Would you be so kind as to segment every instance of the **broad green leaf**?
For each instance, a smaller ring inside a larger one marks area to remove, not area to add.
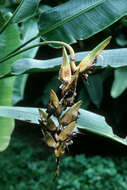
[[[4,19],[2,11],[0,11],[0,28],[3,26],[6,20]]]
[[[122,67],[124,68],[119,68],[114,71],[114,78],[115,76],[113,83],[111,91],[111,96],[114,98],[116,98],[120,96],[125,90],[126,88],[127,90],[127,67]]]
[[[27,74],[23,74],[25,75],[16,76],[13,89],[12,100],[12,104],[14,105],[20,101],[23,100],[24,96],[24,92],[26,83],[27,81],[28,75]]]
[[[5,32],[0,35],[0,58],[4,57],[4,55],[8,54],[6,53],[10,53],[13,50],[20,44],[20,39],[19,32],[18,28],[16,24],[13,24],[9,26]],[[22,58],[19,56],[15,56],[17,57],[14,57],[1,64],[0,65],[0,76],[1,76],[8,73],[9,71],[10,73],[10,68],[12,63],[14,63],[17,59],[18,58]]]
[[[17,25],[15,24],[11,24],[6,30],[6,31],[1,34],[0,37],[0,57],[2,57],[6,54],[10,52],[12,50],[16,48],[20,45],[20,37]],[[5,150],[9,143],[11,134],[14,128],[14,121],[15,120],[11,119],[0,117],[0,151],[1,151]],[[5,106],[11,106],[13,85],[14,83],[15,77],[8,77],[10,78],[0,79],[0,105]],[[0,65],[0,74],[4,74],[10,71],[11,64],[19,58],[21,58],[20,56],[16,56]]]
[[[12,13],[8,10],[3,8],[2,10],[0,7],[0,35],[2,32],[2,30],[3,32],[6,27],[8,22],[8,20],[12,17]]]
[[[28,75],[24,74],[26,75],[17,76],[14,83],[13,94],[12,99],[12,103],[13,105],[19,102],[19,101],[23,100],[24,95],[24,91],[26,83],[28,76]],[[24,43],[28,40],[30,39],[36,35],[37,35],[38,31],[38,27],[36,21],[34,19],[30,19],[26,21],[23,24],[23,28],[21,32],[22,34],[22,43]],[[37,52],[38,48],[39,47],[35,48],[23,53],[22,56],[22,57],[26,58],[24,57],[34,58]],[[30,43],[29,44],[29,45],[33,45],[39,42],[40,40],[39,38],[35,40]]]
[[[10,118],[6,118],[0,117],[0,152],[6,149],[9,143],[10,139],[10,137],[14,128],[14,120]],[[0,105],[9,106],[11,105],[12,92],[13,88],[14,81],[14,77],[9,77],[11,78],[0,79]]]
[[[51,9],[51,6],[47,5],[40,5],[39,8],[39,13],[41,14],[50,9]]]
[[[103,96],[103,79],[101,74],[96,74],[92,75],[88,77],[88,82],[83,81],[86,88],[90,97],[91,101],[97,106],[99,106],[102,100]]]
[[[15,15],[13,19],[13,22],[18,23],[23,21],[33,16],[37,8],[40,1],[41,0],[22,0],[17,8],[14,13]]]
[[[8,17],[6,22],[0,29],[0,34],[4,32],[3,31],[12,23],[13,20],[13,23],[19,23],[33,16],[37,8],[40,1],[41,0],[21,0],[21,1],[19,5],[13,13],[11,17]]]
[[[94,113],[81,109],[79,109],[80,114],[78,120],[77,126],[75,130],[76,132],[78,129],[85,133],[85,131],[87,131],[109,138],[122,144],[127,145],[127,140],[119,137],[114,134],[111,127],[107,124],[104,117]],[[4,117],[13,118],[20,120],[25,121],[36,124],[39,124],[39,121],[40,117],[38,108],[19,107],[12,107],[4,106],[0,106],[0,116]]]
[[[61,64],[62,64],[62,56],[61,58],[57,58],[45,60],[27,59],[27,58],[19,60],[14,63],[11,68],[11,74],[17,75],[27,73],[40,72],[55,71],[59,69]],[[116,68],[123,67],[127,66],[127,49],[125,48],[121,48],[123,49],[104,50],[103,51],[101,55],[103,56],[104,60],[103,62],[99,56],[97,59],[97,63],[95,67],[100,68]],[[78,52],[80,53],[76,53],[76,63],[78,64],[84,57],[88,55],[89,52]]]
[[[38,31],[38,26],[36,20],[37,19],[30,19],[26,21],[23,23],[23,29],[21,30],[22,36],[22,41],[21,41],[23,45],[26,41],[28,41],[29,40],[38,34],[39,30]],[[23,53],[22,52],[22,57],[25,58],[33,58],[35,57],[38,50],[38,47],[31,49],[30,50]],[[28,44],[26,47],[29,46],[31,46],[35,44],[39,43],[40,39],[38,37],[37,39]]]
[[[115,0],[96,1],[96,0],[90,1],[92,0],[84,0],[86,1],[81,0],[75,1],[76,0],[72,0],[65,3],[63,4],[53,8],[43,13],[42,14],[39,21],[40,32],[42,36],[43,39],[48,40],[54,40],[63,41],[71,44],[72,43],[76,42],[78,40],[86,39],[103,30],[111,25],[127,14],[127,4],[126,0],[117,1]]]
[[[86,20],[85,15],[86,14],[99,5],[105,1],[101,0],[92,0],[94,1],[86,0],[85,2],[82,0],[74,1],[76,0],[72,0],[65,3],[54,8],[48,10],[41,14],[39,21],[39,27],[40,33],[43,39],[45,39],[52,40],[50,39],[56,40],[60,40],[64,41],[68,43],[73,43],[77,40],[75,39],[83,39],[86,34],[84,29],[86,25],[83,23],[86,23],[88,21],[88,17]]]
[[[29,122],[35,124],[39,124],[40,115],[39,112],[38,108],[32,108],[22,107],[18,107],[14,106],[14,107],[9,106],[11,107],[7,106],[0,106],[0,116],[4,117],[17,119],[20,120]]]
[[[93,113],[82,109],[78,110],[80,111],[80,115],[78,121],[78,128],[82,130],[82,132],[88,131],[105,137],[109,138],[125,145],[127,145],[127,140],[123,138],[121,138],[114,134],[111,127],[107,124],[104,117],[100,115]]]

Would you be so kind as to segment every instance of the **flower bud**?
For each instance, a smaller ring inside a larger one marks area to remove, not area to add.
[[[51,116],[52,114],[56,116],[60,115],[62,110],[61,109],[60,105],[59,104],[59,100],[56,94],[52,89],[50,92],[50,103],[48,105],[47,110],[47,114],[48,112]]]
[[[73,132],[74,129],[77,123],[78,122],[74,121],[69,124],[70,125],[65,126],[57,138],[57,141],[64,141],[68,139],[68,138],[72,136]]]
[[[53,148],[57,148],[59,144],[59,143],[56,142],[52,136],[48,131],[43,131],[45,130],[41,129],[43,136],[44,141],[47,145],[49,147]]]
[[[48,114],[42,110],[40,108],[39,111],[41,118],[42,123],[45,127],[47,130],[52,131],[56,131],[57,129],[57,128],[54,122],[51,118],[47,118]]]
[[[61,142],[59,146],[58,145],[58,149],[57,147],[54,152],[55,152],[56,158],[58,158],[62,156],[65,152],[66,145],[64,141],[62,142]]]
[[[82,103],[82,101],[78,101],[78,102],[73,105],[73,106],[69,108],[69,111],[68,109],[60,120],[61,125],[64,126],[65,126],[71,123],[72,122],[77,120],[78,115],[78,111],[80,107],[80,106]]]
[[[62,91],[62,94],[65,94],[68,90],[72,89],[70,90],[75,91],[76,90],[77,82],[79,74],[79,70],[77,70],[72,77],[70,83],[68,83]]]
[[[50,104],[56,108],[58,108],[59,104],[59,100],[56,94],[52,89],[50,92]]]
[[[71,80],[71,69],[68,57],[65,47],[63,47],[63,62],[60,69],[59,74],[59,79],[65,83],[66,84],[70,82]]]
[[[90,69],[93,65],[97,57],[98,56],[99,56],[103,49],[110,43],[111,37],[108,37],[107,39],[102,42],[91,51],[80,63],[77,67],[79,70],[80,68],[80,73],[84,72]]]

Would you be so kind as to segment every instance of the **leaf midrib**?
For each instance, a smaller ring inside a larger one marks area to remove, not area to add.
[[[46,30],[42,32],[39,32],[42,34],[40,35],[44,35],[52,31],[53,30],[54,30],[64,24],[74,19],[82,14],[85,14],[83,13],[87,12],[93,8],[103,3],[105,0],[101,0],[99,1],[85,9],[81,10],[73,15],[69,17],[65,18],[61,21],[58,22],[50,27]]]

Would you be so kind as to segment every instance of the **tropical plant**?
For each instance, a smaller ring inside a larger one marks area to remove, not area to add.
[[[0,93],[0,126],[1,124],[0,133],[0,151],[5,150],[9,143],[11,134],[14,128],[14,119],[24,120],[33,123],[39,124],[40,116],[37,108],[10,106],[14,105],[24,98],[24,90],[29,73],[53,71],[58,71],[59,67],[60,67],[62,58],[58,58],[47,60],[40,60],[34,59],[39,47],[43,45],[48,44],[55,48],[61,48],[61,45],[69,49],[72,62],[73,60],[71,48],[69,45],[75,43],[79,40],[87,39],[92,36],[107,28],[127,14],[127,7],[126,0],[117,1],[113,0],[95,0],[91,1],[89,0],[85,1],[81,0],[77,1],[71,0],[61,4],[55,7],[45,6],[38,1],[40,0],[22,0],[19,2],[3,0],[0,4],[0,85],[1,92]],[[108,69],[108,74],[110,70],[115,72],[115,77],[111,91],[111,94],[113,98],[120,96],[127,86],[126,80],[122,81],[126,76],[126,68],[127,64],[126,59],[126,49],[114,49],[110,50],[104,50],[102,54],[104,59],[103,64],[101,59],[97,59],[96,67],[99,70]],[[87,130],[94,133],[110,138],[126,145],[127,145],[126,139],[118,137],[113,133],[112,129],[105,121],[104,117],[83,109],[80,109],[80,113],[76,129],[75,128],[76,133],[79,130],[83,132]],[[99,74],[92,75],[89,81],[90,85],[89,86],[83,81],[85,88],[92,102],[98,106],[102,99],[102,88],[104,80],[108,77],[107,71]],[[90,66],[100,53],[100,46],[98,46],[86,57],[84,65],[90,62]],[[77,65],[89,52],[79,52],[74,55],[76,56],[75,61]],[[82,96],[84,100],[86,94],[82,92]],[[83,105],[85,108],[85,101]]]

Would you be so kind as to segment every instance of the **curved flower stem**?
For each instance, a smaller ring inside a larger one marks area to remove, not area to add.
[[[31,46],[23,49],[19,51],[15,52],[0,60],[0,64],[1,63],[15,56],[31,49],[39,46],[50,44],[58,44],[63,46],[67,48],[70,54],[70,61],[73,72],[77,71],[76,70],[75,59],[75,53],[73,49],[69,44],[59,41],[44,41],[46,42],[41,42],[37,44]]]

